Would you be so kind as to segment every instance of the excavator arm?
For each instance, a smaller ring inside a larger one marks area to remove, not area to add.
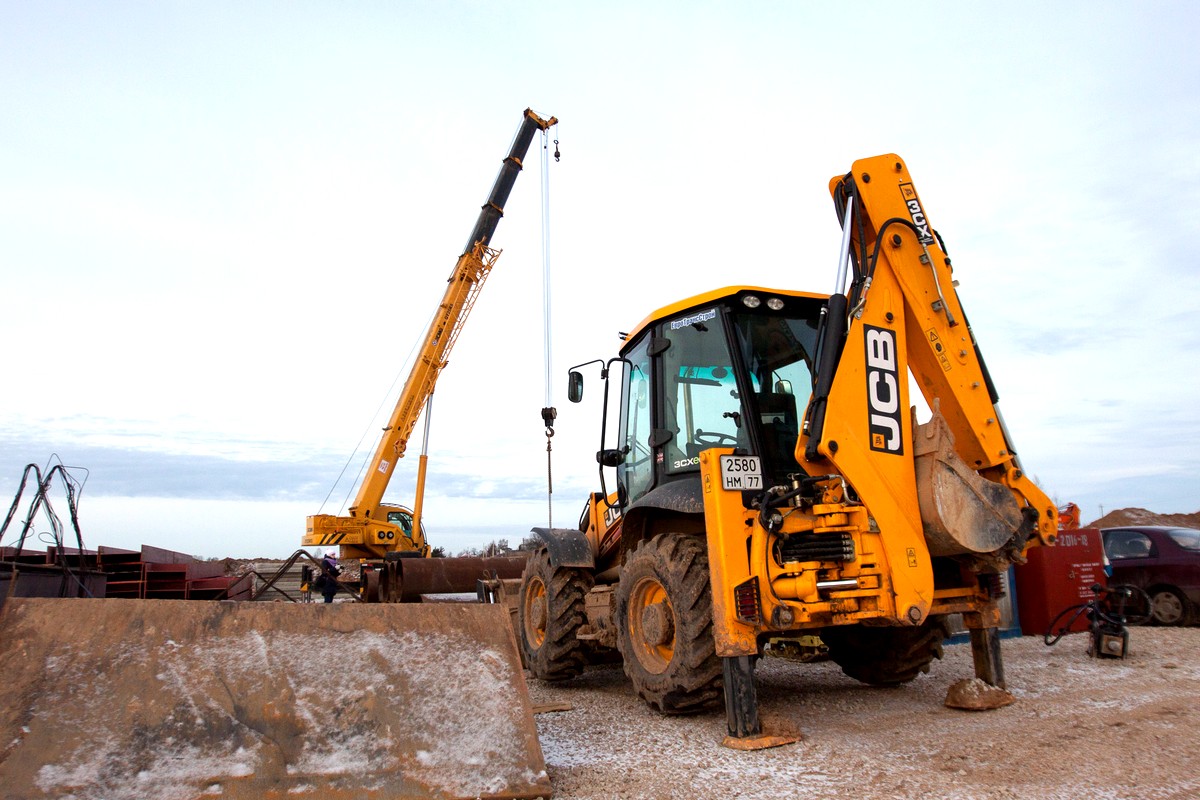
[[[927,216],[904,162],[893,154],[856,161],[850,173],[831,179],[830,186],[844,229],[845,260],[853,270],[849,288],[833,297],[818,360],[817,385],[796,456],[811,474],[821,474],[833,463],[867,505],[884,535],[898,586],[914,620],[923,618],[931,595],[930,556],[953,555],[972,557],[984,570],[997,571],[1020,559],[1032,540],[1051,544],[1057,531],[1056,507],[1024,473],[997,405],[998,397],[958,296],[950,257]],[[932,412],[932,420],[918,426],[909,411],[909,371]]]

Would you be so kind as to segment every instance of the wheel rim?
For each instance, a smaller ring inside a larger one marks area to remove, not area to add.
[[[1157,621],[1163,624],[1175,624],[1182,618],[1183,610],[1182,605],[1178,597],[1171,592],[1159,592],[1152,597],[1152,614]]]
[[[665,671],[673,658],[675,641],[674,628],[674,613],[664,586],[655,579],[647,577],[638,581],[631,592],[627,620],[631,644],[638,660],[649,673],[660,674]]]
[[[533,577],[527,582],[524,604],[524,630],[527,641],[535,648],[541,647],[545,639],[547,623],[547,612],[546,589],[545,585],[539,577]]]

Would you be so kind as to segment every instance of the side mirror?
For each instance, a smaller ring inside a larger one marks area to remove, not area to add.
[[[573,403],[578,403],[582,400],[583,394],[583,377],[581,373],[573,370],[569,372],[568,389],[568,400]]]
[[[597,462],[604,467],[616,467],[623,463],[626,450],[622,449],[605,449],[597,452]]]
[[[781,379],[776,381],[774,389],[776,394],[793,395],[792,385],[790,381]]]

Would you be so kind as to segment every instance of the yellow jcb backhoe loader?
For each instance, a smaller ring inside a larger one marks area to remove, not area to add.
[[[526,663],[537,678],[554,681],[578,675],[596,648],[616,647],[637,694],[663,713],[688,713],[725,701],[729,746],[750,750],[789,741],[762,731],[753,679],[754,664],[768,639],[818,635],[845,673],[868,684],[893,685],[911,681],[941,654],[946,615],[961,614],[970,633],[976,676],[995,686],[1005,686],[997,627],[1001,574],[1031,546],[1055,541],[1056,508],[1023,471],[996,404],[997,395],[958,297],[950,259],[930,223],[903,160],[893,154],[857,161],[850,172],[829,183],[844,235],[834,294],[733,286],[690,298],[654,312],[628,334],[618,356],[600,364],[607,412],[610,384],[619,387],[620,418],[614,441],[601,426],[600,491],[590,498],[578,529],[533,529],[543,543],[530,559],[518,599],[518,626]],[[908,396],[911,372],[932,416],[918,425]],[[579,400],[584,379],[577,368],[570,373],[569,399]]]

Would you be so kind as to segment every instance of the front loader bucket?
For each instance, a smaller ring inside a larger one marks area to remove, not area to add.
[[[285,604],[105,599],[58,600],[12,598],[0,616],[0,793],[15,800],[70,797],[76,800],[187,800],[208,796],[234,800],[314,800],[410,798],[524,798],[551,795],[514,639],[502,608],[487,605]]]

